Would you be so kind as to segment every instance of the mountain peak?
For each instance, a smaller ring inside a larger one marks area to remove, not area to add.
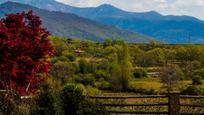
[[[115,7],[109,4],[103,4],[98,7]]]
[[[148,13],[146,14],[157,16],[161,16],[161,14],[155,11],[150,11],[145,13]]]
[[[14,2],[26,4],[33,3],[45,2],[49,3],[47,2],[52,2],[56,0],[0,0],[0,4],[3,3],[10,2]]]
[[[6,1],[1,4],[2,5],[7,5],[18,4],[17,2],[10,1]]]
[[[96,8],[96,9],[101,11],[101,13],[104,12],[102,13],[106,13],[109,14],[107,13],[120,12],[124,12],[122,10],[112,5],[108,4],[103,4],[97,7]]]
[[[16,6],[16,5],[20,6],[24,5],[22,6],[30,6],[16,1],[7,1],[1,4],[0,5],[2,6],[6,5],[4,6]]]
[[[106,9],[118,9],[118,10],[120,9],[110,4],[103,4],[95,8]]]

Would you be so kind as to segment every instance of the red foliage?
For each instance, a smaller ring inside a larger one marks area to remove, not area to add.
[[[41,27],[41,21],[39,17],[33,15],[32,10],[27,13],[23,12],[22,13],[12,14],[6,15],[6,18],[0,20],[0,89],[13,90],[17,91],[21,95],[27,95],[35,92],[42,80],[43,80],[40,74],[44,73],[48,73],[50,68],[50,64],[48,58],[53,55],[53,48],[51,43],[48,38],[49,34],[45,29]]]

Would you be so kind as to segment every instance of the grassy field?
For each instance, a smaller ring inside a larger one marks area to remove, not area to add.
[[[144,78],[142,79],[134,80],[130,81],[130,86],[135,88],[136,89],[141,89],[149,91],[152,90],[156,92],[158,92],[165,93],[166,89],[166,86],[159,81],[161,80],[154,78]],[[184,88],[192,85],[192,81],[190,80],[183,80],[181,81],[177,84],[176,84],[175,88],[176,86],[176,90],[180,90]],[[199,87],[204,88],[204,84],[200,85],[198,85]],[[204,83],[204,80],[203,81]]]

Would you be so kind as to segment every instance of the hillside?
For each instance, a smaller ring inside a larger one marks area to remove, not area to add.
[[[115,26],[129,31],[141,33],[150,36],[154,37],[163,42],[174,43],[187,43],[189,42],[189,38],[191,38],[190,42],[193,43],[204,43],[204,22],[200,20],[193,17],[187,16],[174,16],[172,15],[164,16],[154,11],[140,13],[124,11],[120,9],[110,5],[106,4],[96,7],[84,8],[80,8],[74,7],[57,2],[54,0],[23,0],[25,1],[19,0],[12,0],[14,1],[26,3],[34,6],[40,8],[44,8],[48,10],[54,11],[69,12],[76,14],[83,17],[88,18],[101,23]],[[6,1],[8,0],[3,0]]]
[[[204,39],[200,39],[204,37],[204,22],[193,17],[187,16],[172,16],[174,15],[165,16],[153,11],[141,13],[127,12],[110,5],[105,4],[98,7],[92,8],[87,8],[75,10],[70,10],[70,12],[77,14],[77,15],[85,17],[104,24],[114,25],[114,26],[134,32],[138,32],[143,34],[157,38],[159,41],[171,43],[188,43],[189,41],[189,37],[192,38],[190,42],[195,43],[204,43]]]
[[[53,35],[58,36],[63,36],[73,38],[78,38],[91,40],[96,41],[102,41],[106,38],[119,39],[123,39],[129,42],[148,42],[151,38],[136,33],[130,32],[120,29],[114,27],[101,24],[97,23],[97,22],[86,19],[73,14],[68,13],[64,13],[53,11],[49,11],[36,8],[31,6],[18,3],[11,2],[7,2],[0,5],[0,17],[3,17],[5,14],[14,13],[31,10],[33,10],[35,14],[39,15],[41,17],[44,27],[46,27]]]

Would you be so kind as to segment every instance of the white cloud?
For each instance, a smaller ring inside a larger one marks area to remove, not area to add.
[[[167,0],[154,0],[152,1],[163,3],[167,2]]]
[[[56,0],[73,6],[82,7],[89,7],[98,6],[105,3],[111,4],[122,9],[135,12],[141,12],[154,10],[159,12],[165,15],[170,15],[168,14],[177,15],[189,15],[194,16],[201,19],[204,19],[204,0]]]

